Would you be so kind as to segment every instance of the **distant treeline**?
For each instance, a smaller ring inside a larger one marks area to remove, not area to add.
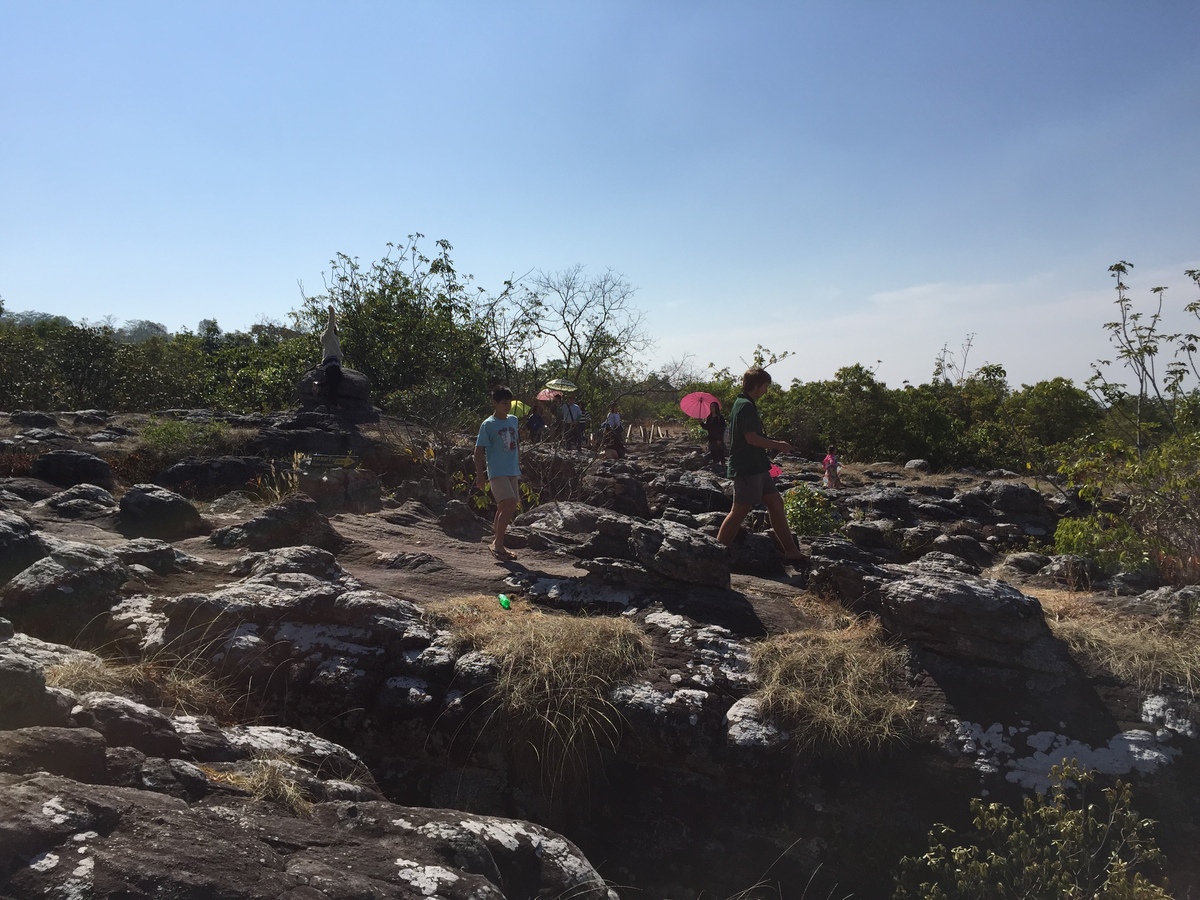
[[[222,333],[214,320],[201,323],[201,331],[170,334],[157,323],[136,322],[118,330],[109,324],[75,324],[63,318],[30,313],[0,316],[0,358],[4,376],[0,378],[0,409],[99,409],[123,411],[208,407],[244,411],[287,408],[297,379],[316,361],[314,339],[282,326],[256,326],[249,332]]]
[[[0,299],[0,410],[98,408],[126,412],[201,407],[247,412],[287,409],[302,373],[319,361],[319,334],[331,304],[337,310],[346,365],[371,379],[374,401],[388,412],[420,422],[444,434],[475,426],[491,385],[504,382],[529,403],[550,378],[565,378],[578,385],[577,398],[596,423],[615,401],[626,420],[682,418],[678,398],[691,390],[707,390],[731,407],[740,383],[740,370],[698,371],[685,360],[645,367],[653,342],[642,326],[643,315],[629,303],[635,290],[616,272],[588,275],[580,267],[518,279],[492,295],[457,273],[444,240],[426,257],[415,234],[370,266],[340,254],[331,262],[324,293],[307,298],[290,316],[291,326],[269,323],[225,333],[214,319],[202,320],[196,331],[172,332],[150,321],[79,323],[40,313],[6,313]],[[1117,280],[1120,320],[1107,325],[1121,368],[1098,362],[1095,376],[1082,388],[1062,377],[1012,389],[1000,364],[968,370],[969,337],[960,357],[942,350],[928,383],[890,388],[862,364],[841,368],[829,380],[778,385],[760,403],[766,428],[810,458],[821,458],[828,443],[836,442],[844,459],[855,461],[926,459],[938,470],[969,466],[1039,472],[1055,470],[1075,448],[1105,440],[1119,441],[1138,454],[1166,437],[1195,433],[1199,416],[1193,355],[1200,337],[1160,333],[1157,318],[1140,317],[1121,278],[1131,267],[1121,262],[1110,269]],[[1134,378],[1132,391],[1105,374],[1123,369]],[[768,365],[777,357],[759,346],[752,359]],[[1160,373],[1154,367],[1173,348],[1175,360]],[[1200,303],[1186,308],[1200,317]]]

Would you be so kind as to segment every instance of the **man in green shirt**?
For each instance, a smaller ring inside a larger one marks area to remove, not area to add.
[[[785,562],[800,562],[803,558],[788,526],[783,501],[769,473],[771,465],[767,449],[788,453],[792,448],[787,442],[769,439],[763,435],[763,428],[756,403],[768,390],[772,381],[771,375],[760,367],[752,367],[743,376],[743,389],[734,402],[729,418],[731,438],[727,473],[733,481],[734,492],[732,509],[719,528],[718,540],[726,546],[732,545],[743,521],[753,506],[762,503],[767,507],[772,527],[782,548]]]

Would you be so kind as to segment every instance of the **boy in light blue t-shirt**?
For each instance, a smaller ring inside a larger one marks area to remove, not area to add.
[[[493,556],[500,560],[513,559],[513,554],[504,548],[504,540],[507,529],[516,513],[518,503],[520,470],[519,463],[518,418],[509,415],[513,399],[513,393],[506,387],[498,387],[492,391],[493,415],[483,421],[477,439],[474,455],[477,488],[482,490],[489,485],[497,505],[494,523],[495,539],[488,547]]]

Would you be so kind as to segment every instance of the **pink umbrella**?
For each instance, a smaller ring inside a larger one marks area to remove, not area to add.
[[[708,392],[691,392],[680,400],[680,409],[691,418],[705,419],[709,414],[713,405],[721,403],[718,398]]]
[[[536,399],[546,401],[563,397],[562,392],[552,390],[548,388],[545,388],[536,395]]]

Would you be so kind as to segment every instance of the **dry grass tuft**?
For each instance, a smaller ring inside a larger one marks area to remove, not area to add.
[[[102,691],[127,696],[152,707],[197,715],[208,715],[223,723],[236,722],[236,703],[229,689],[218,680],[192,662],[185,660],[156,660],[127,663],[73,659],[46,669],[46,684],[79,693]]]
[[[513,741],[535,752],[546,784],[560,785],[584,776],[599,753],[616,747],[621,732],[620,714],[607,697],[611,688],[645,670],[650,656],[649,643],[637,625],[625,619],[544,613],[524,601],[513,601],[511,610],[503,610],[494,596],[473,595],[430,604],[430,614],[448,623],[463,644],[484,652],[496,659],[499,671],[494,697]]]
[[[269,801],[280,805],[297,817],[306,818],[312,814],[313,801],[293,773],[295,767],[290,761],[276,758],[259,758],[251,761],[249,771],[217,769],[204,764],[199,767],[210,781],[232,787],[247,792],[255,801]]]
[[[1157,690],[1169,685],[1182,687],[1190,691],[1200,688],[1200,628],[1194,622],[1183,625],[1122,614],[1098,605],[1087,594],[1060,589],[1035,589],[1027,592],[1041,603],[1051,630],[1070,647],[1071,651],[1120,681],[1132,684],[1143,690]]]
[[[754,648],[753,665],[761,685],[757,695],[765,715],[790,732],[800,747],[820,751],[857,747],[876,748],[907,734],[915,706],[903,693],[906,676],[907,651],[884,641],[880,624],[874,620],[856,620],[842,627],[822,628],[771,636]]]

